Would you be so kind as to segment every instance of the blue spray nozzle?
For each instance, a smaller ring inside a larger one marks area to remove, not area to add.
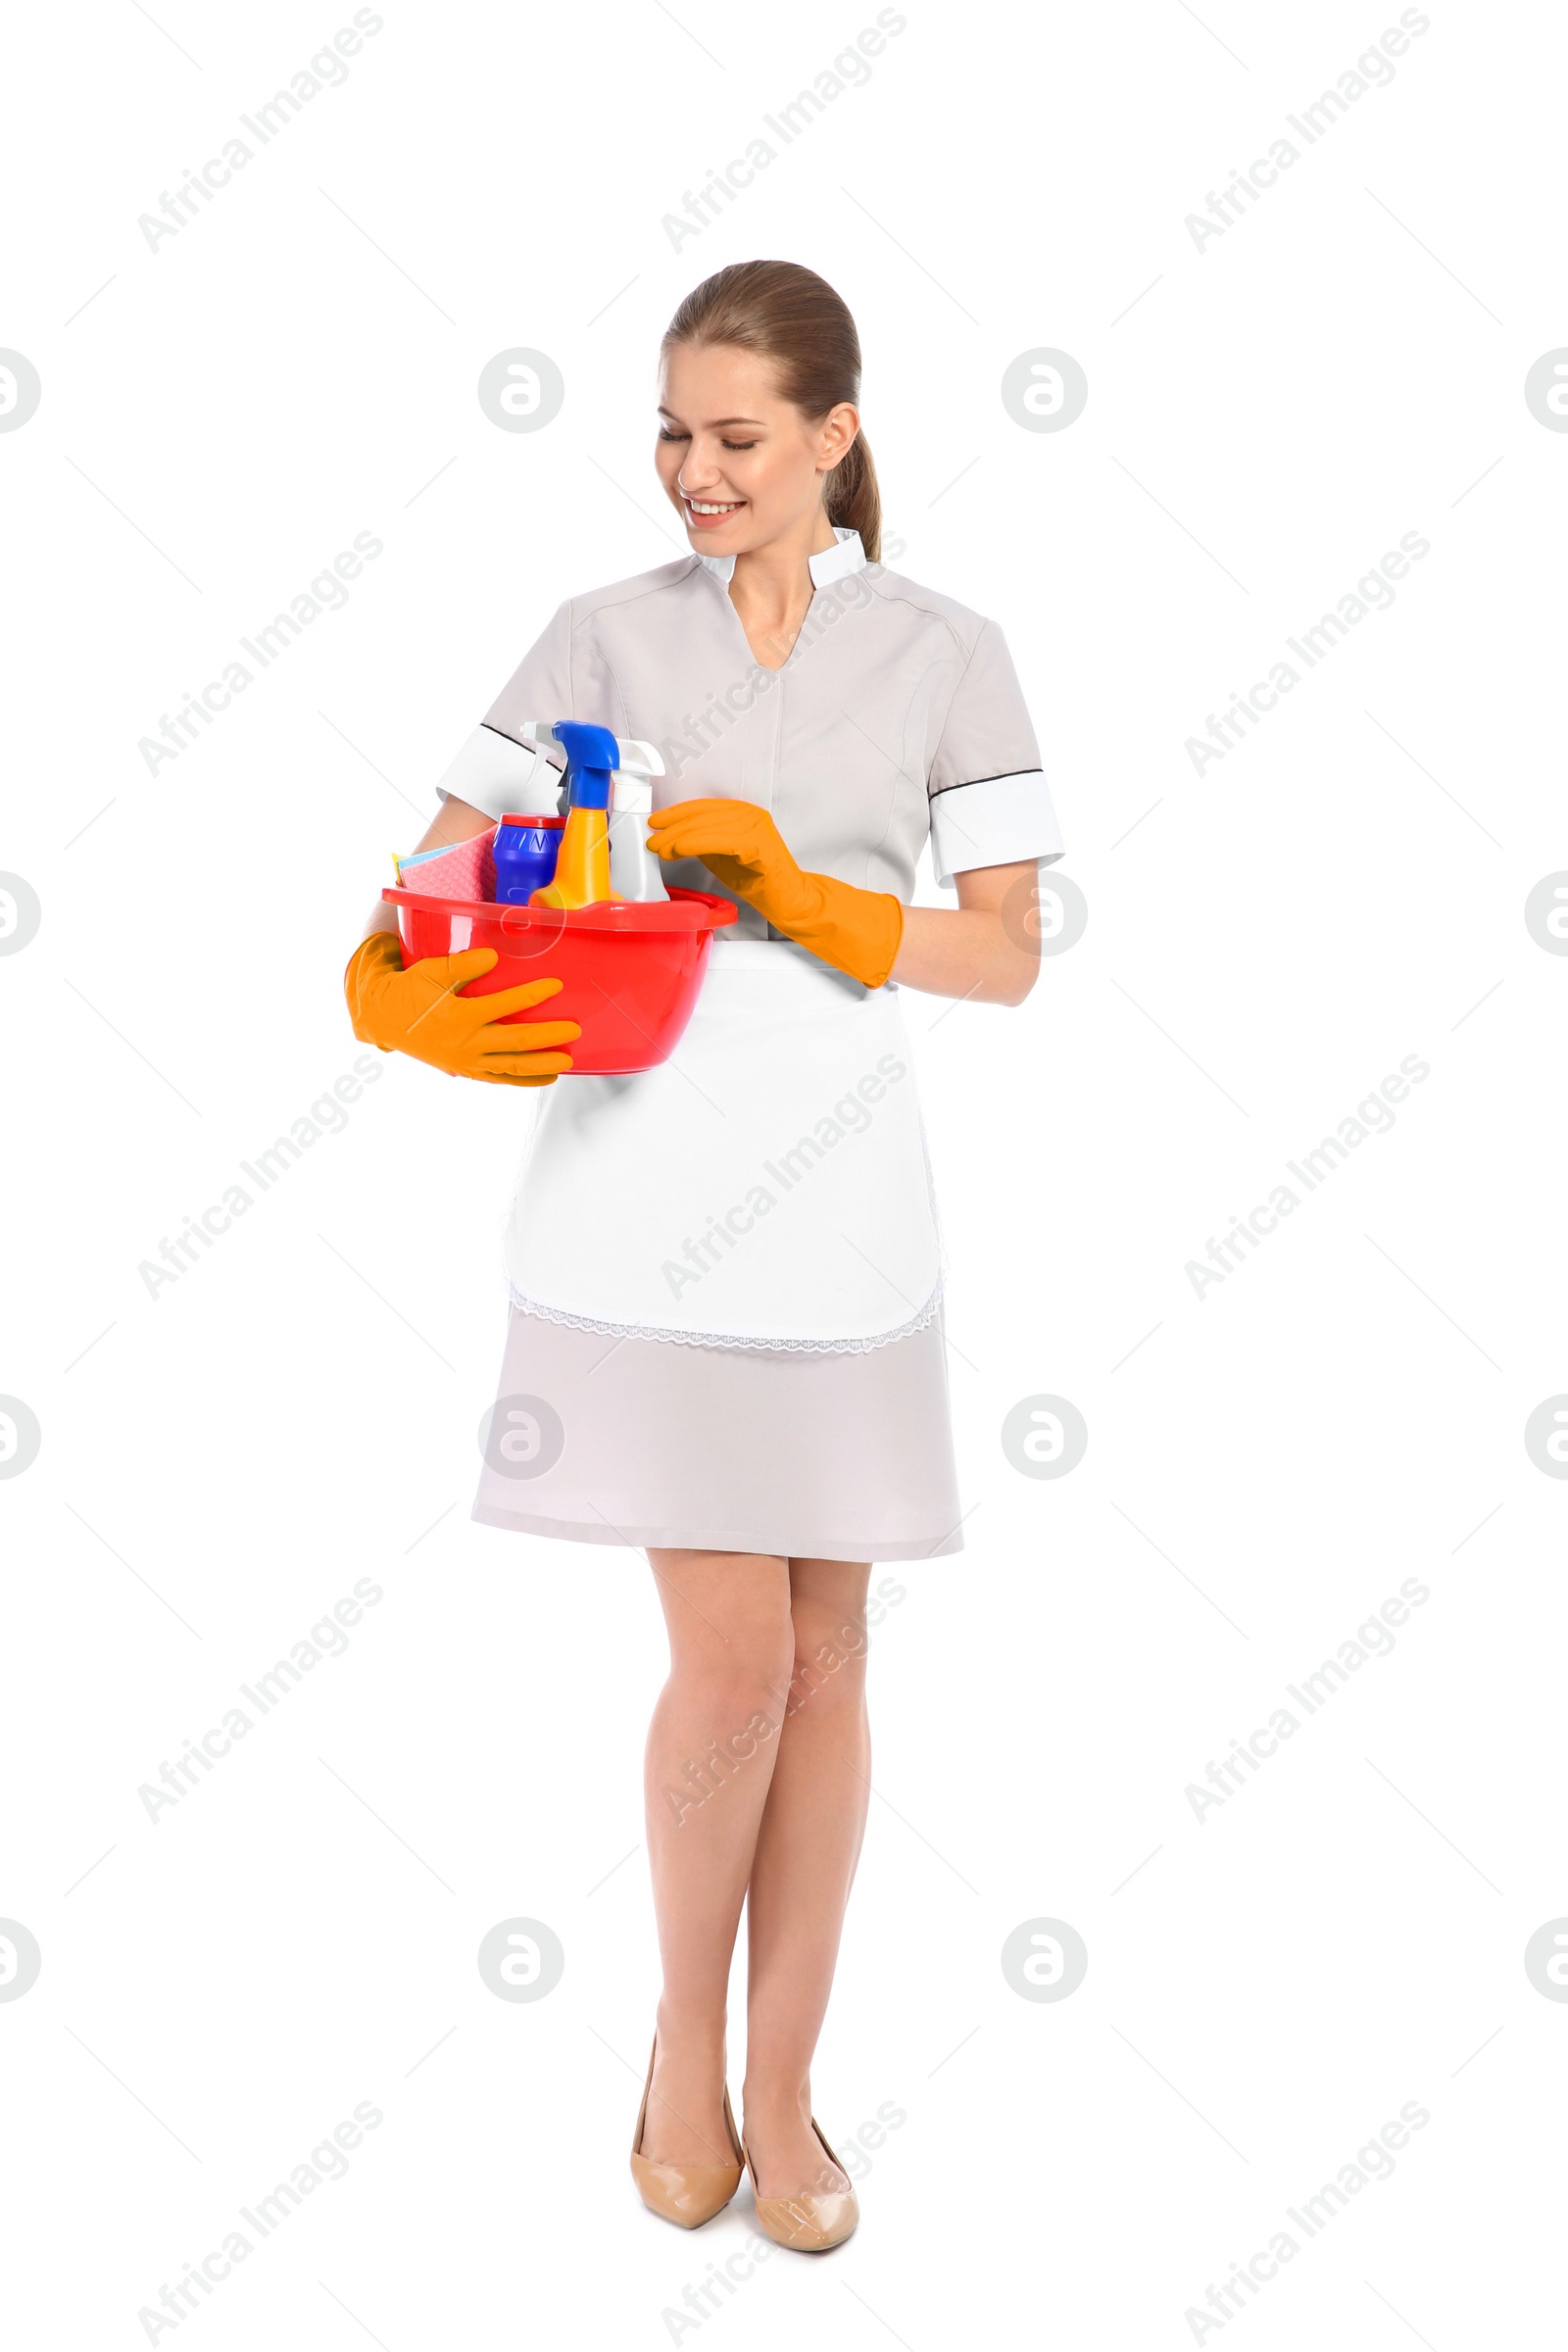
[[[570,807],[606,809],[610,807],[611,779],[619,762],[619,748],[614,734],[596,724],[564,720],[554,723],[554,739],[566,754],[566,777]]]

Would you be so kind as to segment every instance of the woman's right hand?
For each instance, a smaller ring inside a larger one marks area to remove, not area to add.
[[[496,1083],[532,1086],[548,1084],[573,1064],[569,1054],[554,1050],[581,1036],[577,1022],[504,1023],[501,1016],[535,1005],[561,990],[562,982],[549,977],[476,998],[459,996],[462,986],[492,969],[498,959],[494,949],[477,949],[419,960],[405,969],[396,933],[377,930],[361,943],[347,968],[344,982],[355,1037],[385,1052],[399,1051],[451,1074]]]

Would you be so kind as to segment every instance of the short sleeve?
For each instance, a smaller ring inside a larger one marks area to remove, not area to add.
[[[550,723],[571,714],[570,645],[570,603],[561,606],[544,632],[523,658],[477,729],[468,738],[437,784],[438,798],[456,797],[498,820],[510,812],[556,812],[559,801],[561,772],[546,760],[544,775],[536,778],[539,757],[520,740],[521,726],[530,719]]]
[[[985,621],[952,700],[927,779],[933,859],[938,882],[952,888],[959,871],[1029,860],[1048,864],[1063,855],[1063,845],[1027,709],[1003,634],[993,621]]]

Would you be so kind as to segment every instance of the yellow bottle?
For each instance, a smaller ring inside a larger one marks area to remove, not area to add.
[[[571,806],[563,832],[554,880],[531,894],[530,906],[573,909],[611,899],[608,811],[590,807]]]
[[[560,721],[554,727],[554,740],[565,751],[568,810],[553,881],[530,895],[529,905],[571,910],[612,898],[608,815],[612,777],[617,761],[616,738],[603,727],[579,722]]]

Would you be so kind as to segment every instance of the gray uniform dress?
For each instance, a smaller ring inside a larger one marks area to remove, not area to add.
[[[734,560],[694,555],[563,605],[442,780],[440,789],[494,816],[557,804],[518,734],[526,720],[572,718],[658,743],[665,763],[655,806],[717,795],[767,807],[799,865],[908,903],[926,839],[942,885],[966,869],[1057,858],[1062,846],[1016,675],[997,625],[865,559],[857,533],[838,530],[836,547],[810,559],[814,596],[790,659],[776,671],[758,664],[726,589]],[[513,1309],[474,1517],[491,1524],[584,1542],[879,1561],[940,1556],[961,1549],[939,1294],[854,1322],[835,1338],[828,1291],[802,1271],[803,1339],[736,1308],[730,1332],[721,1309],[606,1312],[604,1280],[578,1299],[569,1272],[539,1283],[527,1279],[527,1166],[513,1249]],[[545,1134],[535,1198],[564,1200],[563,1176],[605,1184],[604,1154],[570,1140],[608,1131],[635,1137],[638,1104],[680,1081],[660,1070],[627,1080],[564,1079],[538,1096]],[[733,931],[718,933],[692,1038],[719,968],[772,971],[803,956],[743,904]],[[670,884],[727,895],[706,866],[695,859],[666,868]],[[835,1206],[854,1196],[853,1152],[834,1163]],[[704,1200],[705,1169],[693,1144],[692,1200]],[[766,1243],[777,1260],[788,1220],[774,1218]]]

